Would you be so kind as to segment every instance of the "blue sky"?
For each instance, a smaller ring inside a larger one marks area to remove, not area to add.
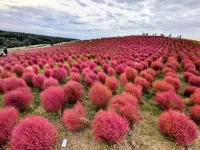
[[[120,36],[146,33],[147,32],[151,34],[155,33],[159,34],[163,33],[169,35],[170,33],[174,36],[181,35],[186,38],[190,38],[200,40],[200,0],[124,0],[0,0],[0,30],[16,31],[47,35],[65,37],[83,39],[89,39],[103,37]]]

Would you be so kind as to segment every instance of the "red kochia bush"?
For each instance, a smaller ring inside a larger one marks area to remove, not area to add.
[[[173,77],[169,76],[168,76],[164,78],[164,82],[165,81],[173,86],[174,86],[174,87],[176,91],[180,89],[182,86],[180,79],[177,79]]]
[[[44,76],[48,78],[51,76],[51,69],[45,69],[44,72]]]
[[[138,102],[140,102],[142,97],[142,87],[140,85],[136,85],[130,82],[126,84],[124,88],[124,91],[133,95],[138,99]]]
[[[100,82],[105,83],[105,82],[107,75],[103,72],[98,72],[98,77]]]
[[[145,91],[147,91],[149,89],[150,85],[150,83],[144,78],[138,76],[138,77],[135,78],[134,82],[137,86],[138,85],[142,86],[142,90]]]
[[[73,109],[68,109],[64,111],[63,117],[63,121],[68,130],[73,131],[83,128],[85,123],[86,123],[86,119],[87,115],[86,110],[83,105],[79,102],[77,102]]]
[[[0,79],[0,93],[4,93],[5,91],[5,80],[4,79]]]
[[[90,72],[85,75],[85,79],[84,80],[86,85],[89,86],[90,86],[95,82],[99,80],[98,76],[94,73],[92,72]]]
[[[40,98],[45,109],[49,111],[57,111],[61,110],[65,101],[65,93],[63,88],[61,87],[49,87],[40,94]]]
[[[160,107],[166,110],[167,110],[171,108],[175,110],[178,110],[183,111],[185,107],[185,106],[182,101],[181,97],[174,92],[176,91],[168,91],[164,92],[158,92],[156,93],[155,102],[160,105]]]
[[[200,87],[200,77],[198,76],[193,75],[193,76],[190,77],[188,81],[188,82],[190,85]]]
[[[162,70],[163,66],[163,63],[159,61],[155,61],[151,63],[151,66],[154,70],[159,71],[157,70]]]
[[[129,130],[129,128],[127,120],[126,120],[119,115],[113,111],[109,110],[105,111],[99,110],[101,111],[97,112],[95,116],[91,126],[93,131],[93,134],[96,140],[98,141],[105,142],[111,144],[112,144],[121,140],[124,136]]]
[[[196,122],[200,122],[200,105],[194,105],[196,106],[192,106],[189,111],[189,113],[192,119],[196,121]]]
[[[75,81],[80,83],[81,81],[81,75],[78,73],[76,73],[72,72],[70,76],[70,80]]]
[[[46,89],[49,87],[54,86],[58,86],[59,84],[57,79],[50,77],[51,78],[46,78],[44,81],[43,88]]]
[[[22,120],[14,129],[12,133],[11,142],[10,142],[12,150],[52,150],[54,149],[54,145],[57,134],[56,127],[45,118],[40,116],[29,116]]]
[[[137,97],[136,99],[133,95],[124,93],[125,94],[119,95],[118,95],[115,96],[111,99],[109,107],[112,109],[113,109],[118,113],[127,119],[131,124],[135,124],[142,119],[142,116],[140,112],[139,111],[138,106],[138,102]]]
[[[175,91],[175,88],[170,84],[165,81],[158,81],[160,80],[156,81],[153,83],[153,88],[154,92],[158,92],[171,91],[171,90]]]
[[[115,69],[116,69],[116,73],[118,74],[122,74],[124,71],[124,66],[120,64],[121,65],[117,65]]]
[[[109,67],[108,70],[108,75],[110,76],[114,76],[115,74],[115,70],[111,67]]]
[[[32,72],[25,72],[25,74],[24,72],[22,77],[23,79],[28,85],[32,85],[32,79],[34,75],[34,73]]]
[[[154,77],[150,74],[146,72],[148,71],[142,71],[140,74],[140,76],[144,78],[149,82],[151,83],[154,79]]]
[[[7,107],[9,108],[1,109],[0,112],[0,145],[1,145],[5,142],[9,140],[13,129],[15,124],[18,117],[18,113],[16,109],[13,107]]]
[[[184,96],[188,96],[188,97],[195,92],[195,90],[199,87],[191,86],[187,86],[184,90]]]
[[[13,66],[12,71],[14,73],[19,77],[22,77],[23,71],[24,69],[22,65],[19,65],[17,64]]]
[[[190,100],[193,104],[197,104],[200,105],[200,88],[197,88],[193,94],[191,95]]]
[[[42,90],[44,81],[45,80],[45,76],[44,76],[40,74],[37,74],[33,76],[32,80],[33,86],[37,88],[41,88]]]
[[[118,80],[113,76],[111,77],[107,77],[105,83],[106,87],[107,86],[114,94],[118,88],[119,84],[118,85]]]
[[[84,88],[82,84],[75,81],[71,81],[67,82],[64,86],[64,89],[66,96],[69,101],[69,102],[74,103],[78,102],[76,101],[81,101],[84,96]]]
[[[120,76],[120,84],[123,86],[125,86],[128,82],[126,75],[126,73],[122,73]]]
[[[5,80],[5,91],[10,91],[20,87],[27,87],[26,83],[23,79],[15,77],[11,77],[6,79]]]
[[[29,107],[30,107],[31,102],[33,98],[33,94],[29,88],[17,88],[17,89],[10,91],[5,94],[3,98],[3,105],[6,106],[13,106],[20,109],[25,109]]]
[[[51,75],[52,77],[56,79],[60,82],[64,82],[64,81],[68,74],[67,71],[63,68],[54,68],[53,70],[52,68]]]
[[[125,70],[127,80],[133,82],[134,82],[135,77],[139,74],[138,73],[137,70],[133,69],[135,68],[127,67]]]
[[[186,146],[190,144],[195,141],[198,137],[198,130],[196,125],[183,113],[177,111],[171,110],[168,111],[161,114],[158,120],[158,127],[159,129],[164,135],[169,136],[175,138],[177,143],[182,146]]]
[[[89,99],[92,104],[98,107],[103,107],[107,105],[109,101],[112,96],[112,92],[105,86],[99,82],[95,82],[92,86],[90,90],[89,91]]]

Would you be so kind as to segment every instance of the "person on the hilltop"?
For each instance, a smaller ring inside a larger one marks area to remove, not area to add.
[[[3,50],[3,56],[6,57],[7,57],[8,53],[7,47],[5,46]]]

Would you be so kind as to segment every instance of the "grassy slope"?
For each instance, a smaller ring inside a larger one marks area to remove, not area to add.
[[[38,89],[32,87],[32,91],[34,92],[34,99],[32,105],[30,109],[20,113],[20,120],[29,115],[39,115],[43,116],[47,118],[56,125],[58,132],[58,137],[56,141],[56,150],[60,150],[62,141],[65,137],[69,142],[66,149],[73,150],[73,149],[84,150],[104,150],[108,149],[117,150],[130,150],[134,149],[141,150],[179,150],[183,149],[175,143],[174,140],[164,136],[160,133],[157,127],[157,123],[158,117],[162,111],[153,101],[155,95],[152,90],[152,87],[147,93],[143,93],[143,101],[140,107],[141,111],[144,115],[144,119],[133,129],[127,134],[123,141],[117,143],[111,146],[103,143],[99,143],[94,140],[92,134],[90,127],[90,125],[86,125],[85,129],[75,132],[69,132],[64,126],[62,122],[61,117],[59,113],[47,112],[41,107],[39,93],[42,92]],[[91,120],[93,119],[94,115],[98,110],[98,109],[89,103],[88,96],[88,87],[83,83],[85,90],[85,97],[83,102],[86,107],[88,112],[89,118]],[[182,68],[178,73],[183,84],[183,88],[179,92],[180,95],[183,96],[183,89],[187,84],[182,77],[182,72],[183,74]],[[194,150],[200,149],[200,141],[199,141],[189,146],[189,149]],[[163,79],[163,74],[159,73],[155,80]],[[120,87],[117,93],[123,93],[123,87]],[[2,94],[0,97],[0,105],[2,108]],[[71,105],[66,107],[67,108],[73,107]],[[69,76],[66,80],[66,83],[69,79]],[[43,73],[42,69],[40,72]]]

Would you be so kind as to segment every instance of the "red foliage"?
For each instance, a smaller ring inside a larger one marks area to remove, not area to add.
[[[37,74],[33,76],[32,81],[34,87],[37,88],[38,88],[42,89],[43,87],[43,85],[45,78],[46,77],[40,74]]]
[[[64,89],[66,96],[69,101],[69,102],[74,103],[78,102],[76,101],[81,101],[84,96],[84,88],[82,84],[75,81],[71,81],[67,82],[64,86]]]
[[[23,79],[15,77],[9,77],[11,78],[7,78],[4,80],[5,82],[4,81],[5,85],[5,91],[10,91],[16,89],[20,87],[27,87],[26,83]]]
[[[4,93],[5,91],[5,80],[4,79],[0,79],[0,93]]]
[[[135,124],[141,120],[143,118],[140,112],[139,111],[138,106],[138,102],[137,98],[130,94],[127,94],[125,93],[121,95],[117,95],[112,98],[110,102],[110,105],[109,105],[111,109],[113,109],[118,113],[127,119],[131,124]]]
[[[98,77],[100,82],[104,84],[107,76],[104,72],[98,72]]]
[[[95,82],[99,80],[98,76],[94,73],[92,72],[90,72],[86,74],[85,79],[86,80],[84,80],[86,85],[89,86],[90,86]]]
[[[151,83],[152,81],[153,83],[154,77],[146,71],[142,71],[140,74],[140,76],[144,78],[149,82]]]
[[[46,78],[44,81],[43,88],[46,89],[49,87],[54,86],[58,86],[59,84],[58,80],[54,78],[50,77],[51,78]]]
[[[32,85],[32,80],[35,74],[36,73],[30,72],[26,72],[22,74],[24,75],[22,77],[25,82],[29,85]]]
[[[158,81],[160,80],[156,81],[153,83],[153,88],[154,92],[159,92],[170,91],[172,91],[170,90],[175,91],[175,88],[170,84],[165,81]]]
[[[192,95],[190,94],[193,94],[198,87],[192,86],[187,86],[184,90],[184,96],[188,96],[188,97]]]
[[[45,118],[40,116],[29,116],[22,120],[14,129],[12,133],[11,142],[11,149],[14,150],[52,150],[54,149],[54,145],[57,134],[56,127]]]
[[[107,105],[109,101],[112,96],[112,92],[105,86],[99,82],[95,82],[92,86],[89,91],[89,99],[92,104],[98,107],[103,107]]]
[[[127,80],[133,82],[134,82],[134,80],[138,74],[137,70],[133,69],[135,68],[127,67],[125,70]]]
[[[164,78],[164,82],[165,81],[173,86],[174,86],[174,87],[176,91],[180,89],[182,86],[180,79],[175,78],[170,76],[168,76]]]
[[[123,86],[125,86],[128,82],[126,75],[126,73],[122,73],[120,76],[120,84]]]
[[[158,127],[161,132],[165,135],[175,138],[178,144],[182,146],[186,146],[190,144],[195,141],[198,137],[198,130],[196,125],[183,113],[177,112],[179,111],[170,110],[169,111],[162,113],[159,118],[158,123]]]
[[[115,69],[116,69],[116,73],[120,75],[121,74],[124,72],[124,68],[123,65],[119,64],[121,65],[117,65]]]
[[[128,82],[124,88],[124,91],[133,95],[138,99],[138,102],[140,102],[142,97],[142,87],[140,85],[136,85],[130,82],[129,83]]]
[[[188,80],[192,75],[193,77],[193,74],[189,72],[185,72],[183,73],[183,77],[187,82]]]
[[[134,82],[137,86],[138,85],[142,86],[142,90],[145,91],[147,91],[150,87],[150,83],[144,78],[138,76],[138,77],[135,78]]]
[[[200,87],[200,77],[198,76],[192,75],[194,76],[189,77],[188,83],[193,86],[195,86]]]
[[[70,80],[75,81],[80,83],[81,81],[81,75],[78,73],[76,73],[72,72],[70,76]]]
[[[189,113],[192,119],[197,122],[200,122],[200,105],[194,105],[196,106],[192,106],[189,111]]]
[[[56,79],[60,82],[64,82],[64,81],[68,74],[66,70],[63,68],[56,68],[52,69],[51,73],[51,77],[55,78]]]
[[[40,98],[45,109],[49,111],[57,111],[61,110],[65,102],[65,93],[63,88],[61,87],[50,87],[46,89],[40,94]]]
[[[151,66],[154,70],[159,71],[157,70],[162,70],[163,66],[164,66],[162,62],[158,61],[155,61],[151,63]]]
[[[79,102],[77,102],[73,109],[68,109],[64,111],[63,116],[63,121],[65,125],[68,130],[73,131],[83,128],[86,122],[86,119],[87,115],[86,110],[83,105]]]
[[[98,141],[105,142],[111,144],[112,144],[121,140],[128,131],[129,131],[128,122],[123,118],[119,115],[113,111],[109,110],[105,111],[99,110],[101,111],[97,112],[94,118],[93,122],[91,126],[93,131],[93,134],[96,140]]]
[[[106,87],[107,85],[109,89],[114,93],[115,93],[118,88],[119,84],[118,85],[118,81],[114,76],[112,77],[107,77],[105,83]]]
[[[111,76],[115,76],[115,70],[111,67],[109,67],[108,70],[108,75]]]
[[[33,94],[29,88],[25,88],[21,87],[23,88],[18,88],[14,90],[8,92],[4,95],[3,100],[3,105],[6,106],[13,106],[19,109],[25,109],[29,107],[30,107],[31,102],[33,98]]]
[[[22,77],[23,71],[24,69],[22,65],[19,65],[17,64],[13,66],[12,71],[14,73],[19,77]]]
[[[173,91],[168,91],[164,92],[158,92],[156,93],[155,102],[160,105],[160,107],[164,109],[165,110],[169,110],[171,107],[171,109],[183,111],[185,107],[185,106],[182,101],[181,97],[178,95]]]
[[[51,69],[45,69],[44,72],[44,76],[48,78],[51,76]]]
[[[15,124],[18,117],[18,113],[16,109],[13,107],[7,107],[9,108],[1,109],[0,112],[0,145],[1,145],[5,142],[7,142],[10,138],[11,134]]]
[[[192,103],[200,105],[200,88],[197,88],[193,94],[191,95],[190,100]]]

